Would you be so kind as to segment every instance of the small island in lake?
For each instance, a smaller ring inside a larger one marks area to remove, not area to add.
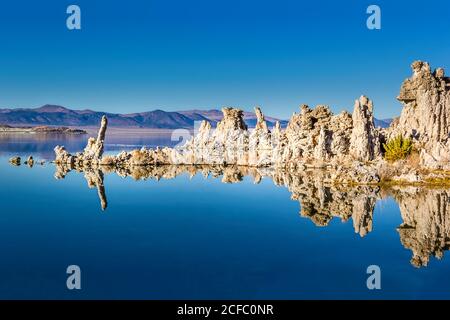
[[[40,133],[47,134],[45,133],[60,134],[88,134],[85,130],[73,128],[65,127],[40,126],[21,127],[17,127],[8,125],[4,125],[0,124],[0,133],[32,133],[30,134]]]

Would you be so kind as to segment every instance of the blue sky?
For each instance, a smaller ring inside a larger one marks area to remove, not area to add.
[[[353,107],[353,101],[362,94],[368,95],[374,102],[376,116],[382,119],[400,114],[401,106],[395,99],[402,81],[411,74],[410,63],[417,59],[429,61],[433,67],[450,68],[450,0],[408,1],[374,1],[354,0],[332,1],[241,0],[139,1],[51,0],[29,1],[16,0],[2,3],[0,10],[0,107],[36,107],[47,103],[58,104],[77,109],[89,108],[109,112],[136,112],[156,109],[173,110],[196,108],[209,109],[224,106],[237,106],[247,110],[259,104],[266,114],[287,118],[303,103],[311,105],[327,104],[336,112]],[[79,4],[82,14],[82,30],[71,31],[66,28],[66,7],[71,4]],[[382,30],[366,29],[366,9],[371,3],[381,6]]]

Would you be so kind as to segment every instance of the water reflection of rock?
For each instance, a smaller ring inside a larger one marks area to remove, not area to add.
[[[104,184],[104,175],[102,171],[100,170],[89,170],[84,172],[85,180],[86,178],[89,188],[97,188],[98,195],[99,197],[102,210],[105,210],[107,207],[107,201]]]
[[[276,185],[285,185],[292,194],[291,199],[299,201],[301,208],[300,216],[309,218],[318,226],[326,226],[334,217],[338,217],[343,221],[347,221],[352,218],[355,231],[363,237],[372,230],[372,220],[373,212],[376,201],[379,196],[379,187],[373,186],[355,186],[335,185],[328,182],[327,171],[317,170],[293,174],[286,172],[275,172],[273,178]]]
[[[437,190],[411,187],[393,191],[400,208],[403,222],[398,228],[398,230],[402,244],[406,248],[412,250],[413,254],[411,262],[415,267],[427,266],[431,255],[439,259],[443,257],[444,252],[450,248],[450,190]]]
[[[136,180],[156,179],[172,179],[184,174],[192,177],[199,173],[205,178],[209,177],[218,178],[224,183],[236,183],[242,181],[245,176],[250,176],[257,185],[263,177],[269,178],[278,186],[286,187],[291,194],[291,200],[299,201],[301,209],[300,215],[310,219],[316,226],[327,226],[333,218],[338,218],[345,222],[352,218],[354,231],[363,237],[372,231],[373,212],[377,200],[388,195],[392,195],[399,205],[403,221],[398,230],[402,245],[413,252],[412,264],[418,267],[427,265],[430,256],[442,257],[444,251],[450,249],[450,190],[437,190],[414,187],[397,187],[384,190],[377,186],[364,186],[338,185],[331,183],[329,171],[323,170],[290,171],[267,168],[256,168],[244,166],[174,165],[144,166],[130,166],[123,168],[100,166],[87,169],[71,167],[67,165],[57,165],[55,175],[57,179],[62,179],[72,170],[83,173],[90,187],[97,187],[102,209],[106,209],[107,205],[104,183],[104,174],[115,173],[122,177],[130,177]]]
[[[272,179],[275,185],[286,187],[292,194],[292,199],[300,202],[301,210],[301,216],[310,218],[317,226],[326,226],[333,217],[338,217],[345,221],[352,217],[355,231],[363,236],[372,231],[372,216],[379,189],[378,187],[360,186],[335,186],[330,183],[329,173],[322,170],[301,171],[293,172],[268,168],[257,168],[244,166],[174,165],[146,166],[129,166],[122,168],[102,166],[95,169],[75,168],[65,165],[56,165],[55,178],[64,178],[71,169],[83,172],[90,187],[97,187],[103,210],[106,208],[106,199],[103,178],[104,173],[115,173],[122,177],[131,177],[136,180],[155,179],[172,179],[186,173],[191,177],[199,173],[206,178],[210,176],[217,178],[222,177],[221,181],[225,183],[233,183],[240,182],[246,176],[250,176],[257,185],[264,176]]]
[[[104,210],[107,208],[107,201],[105,189],[104,184],[104,175],[103,171],[99,168],[90,168],[76,171],[83,172],[89,188],[97,188],[98,195],[100,200],[101,209]],[[54,177],[57,179],[64,179],[66,176],[73,168],[67,165],[56,165],[56,171]]]

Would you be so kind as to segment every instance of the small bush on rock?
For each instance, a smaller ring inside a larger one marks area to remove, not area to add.
[[[411,138],[405,138],[401,134],[392,139],[385,144],[382,145],[385,151],[385,159],[389,161],[395,161],[399,160],[404,159],[409,155],[410,155],[413,149],[413,144]]]

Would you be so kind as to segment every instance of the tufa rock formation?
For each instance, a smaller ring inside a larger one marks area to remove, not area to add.
[[[390,134],[395,135],[399,133],[412,138],[420,151],[421,165],[434,169],[450,170],[450,78],[445,77],[444,69],[438,68],[432,73],[428,63],[420,61],[416,61],[411,65],[413,72],[413,76],[403,82],[398,99],[404,106],[399,119],[394,123],[390,129]]]
[[[104,115],[101,120],[101,125],[96,139],[91,137],[88,140],[87,145],[82,153],[77,153],[76,155],[72,155],[67,152],[63,146],[56,146],[54,150],[56,155],[55,159],[55,163],[63,164],[78,165],[82,165],[86,166],[98,164],[101,161],[104,149],[104,142],[106,133],[107,125],[107,119]]]
[[[30,155],[24,163],[30,167],[31,168],[32,168],[34,164],[34,160],[32,156]]]
[[[450,140],[449,135],[450,109],[449,78],[445,78],[443,69],[438,69],[432,74],[428,64],[419,61],[412,64],[414,73],[412,77],[404,81],[398,98],[404,105],[401,117],[385,130],[374,127],[373,102],[363,95],[355,102],[353,114],[344,111],[337,115],[333,115],[328,106],[320,105],[313,109],[304,104],[300,108],[300,113],[294,113],[284,132],[277,123],[271,132],[268,127],[260,107],[255,108],[257,123],[253,130],[248,129],[243,118],[243,112],[236,108],[222,108],[223,118],[214,130],[208,121],[202,122],[197,133],[185,145],[175,148],[140,149],[129,152],[124,151],[115,156],[103,156],[104,140],[108,120],[103,116],[97,139],[89,138],[87,146],[82,153],[71,155],[61,146],[55,147],[56,163],[81,167],[106,165],[120,167],[158,165],[232,165],[256,167],[269,167],[289,169],[320,168],[332,169],[332,179],[338,183],[375,184],[380,183],[380,176],[388,177],[390,181],[416,183],[426,180],[417,173],[410,174],[414,168],[405,167],[407,172],[403,170],[388,171],[391,165],[382,160],[382,142],[398,134],[413,137],[415,149],[420,151],[420,162],[423,167],[437,169],[450,169]]]
[[[355,101],[354,110],[352,115],[353,127],[350,140],[350,152],[353,157],[361,161],[369,161],[381,157],[380,135],[377,129],[375,128],[373,118],[373,104],[366,96],[362,96],[357,100]]]
[[[124,167],[131,166],[164,165],[172,164],[179,165],[238,165],[255,167],[300,168],[306,167],[321,168],[330,164],[348,168],[341,171],[339,176],[349,173],[357,178],[359,171],[352,171],[354,160],[371,160],[380,154],[378,134],[374,127],[371,103],[367,97],[361,97],[360,108],[355,108],[358,115],[353,117],[345,111],[338,115],[333,115],[327,106],[318,106],[314,110],[303,104],[300,114],[294,114],[284,132],[277,123],[272,132],[268,127],[260,108],[255,108],[257,119],[256,127],[250,131],[245,124],[242,111],[235,108],[223,108],[223,118],[218,124],[216,129],[212,129],[211,124],[206,121],[202,122],[197,134],[182,147],[174,148],[139,149],[128,152],[124,151],[115,156],[102,156],[107,120],[103,117],[97,139],[89,138],[87,146],[82,153],[71,155],[61,146],[55,147],[56,163],[80,167],[87,166],[111,165]],[[372,179],[365,182],[374,183],[380,180],[371,172]],[[355,157],[350,151],[355,148]],[[355,180],[358,182],[363,182],[364,178]]]
[[[21,162],[21,157],[17,156],[10,158],[9,161],[12,165],[16,166],[20,166]]]

